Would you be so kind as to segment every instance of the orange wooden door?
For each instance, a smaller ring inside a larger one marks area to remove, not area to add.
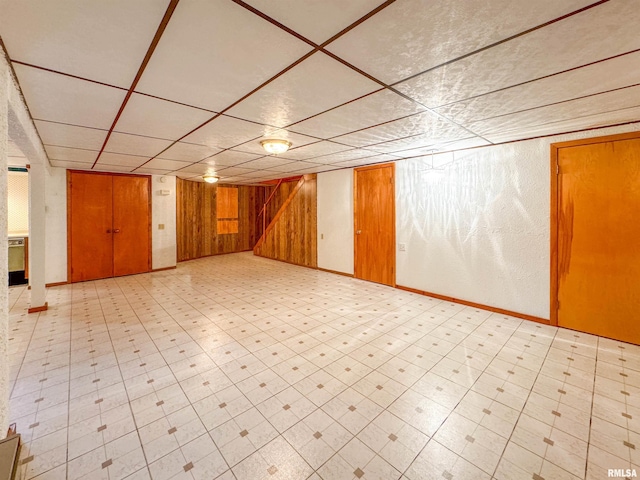
[[[112,215],[112,178],[108,175],[100,175],[77,172],[69,172],[69,248],[70,281],[75,282],[104,278],[113,276]]]
[[[640,139],[629,139],[558,148],[559,171],[557,199],[558,205],[557,265],[558,303],[557,319],[560,326],[637,344],[640,344],[640,323],[637,318],[640,307],[640,203]]]
[[[354,173],[354,188],[355,204],[354,208],[355,222],[355,242],[354,263],[355,277],[365,280],[388,285],[395,286],[395,211],[394,164],[386,164],[385,165],[356,169]]]
[[[135,176],[123,176],[115,175],[113,181],[113,275],[117,276],[148,272],[150,268],[150,191],[149,177]]]

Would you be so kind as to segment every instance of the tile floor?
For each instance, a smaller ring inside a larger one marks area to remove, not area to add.
[[[10,289],[11,415],[25,441],[21,462],[23,479],[106,479],[337,479],[496,479],[500,480],[605,479],[609,469],[635,469],[640,472],[640,347],[524,321],[341,276],[241,254],[235,254],[182,263],[176,270],[51,288],[48,292],[49,312],[27,315],[28,290]]]

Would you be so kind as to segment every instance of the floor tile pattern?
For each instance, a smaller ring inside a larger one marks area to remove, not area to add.
[[[242,480],[457,479],[533,480],[608,478],[610,469],[640,470],[640,347],[572,331],[555,328],[325,272],[288,265],[242,253],[182,263],[175,270],[48,288],[49,311],[27,315],[28,291],[23,287],[10,288],[10,371],[12,383],[10,413],[25,441],[19,467],[24,479],[203,479]]]

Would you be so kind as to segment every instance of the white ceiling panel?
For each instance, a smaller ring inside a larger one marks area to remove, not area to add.
[[[160,138],[176,140],[213,117],[215,113],[182,105],[176,103],[158,99],[143,95],[134,93],[129,100],[115,127],[115,131]]]
[[[131,173],[132,168],[125,165],[111,165],[98,163],[92,170],[96,171],[111,172]]]
[[[394,155],[386,154],[377,155],[365,158],[357,159],[339,163],[332,165],[333,168],[346,168],[363,166],[380,163],[396,161],[400,158]]]
[[[593,3],[588,0],[538,0],[534,2],[526,0],[495,0],[479,3],[466,0],[450,0],[445,3],[422,0],[403,0],[394,3],[329,45],[327,49],[374,76],[390,84],[483,47],[504,39]]]
[[[285,129],[276,129],[265,127],[266,133],[261,137],[238,146],[234,149],[251,153],[262,154],[266,153],[260,142],[265,139],[280,139],[287,140],[292,143],[292,148],[300,147],[312,143],[318,142],[318,139],[305,135],[295,133]]]
[[[367,96],[359,100],[355,101],[289,127],[299,132],[324,138],[329,138],[341,135],[417,113],[426,109],[424,107],[386,89]]]
[[[220,111],[267,80],[311,50],[310,46],[231,1],[225,0],[181,2],[177,7],[137,87],[138,91],[212,110]]]
[[[158,169],[142,167],[136,170],[135,173],[142,174],[163,175],[168,175],[171,170]]]
[[[168,160],[159,158],[155,158],[144,164],[143,168],[147,168],[167,170],[173,171],[187,166],[191,164],[190,162],[184,162],[172,160]]]
[[[115,153],[103,152],[100,157],[96,165],[108,165],[127,166],[131,169],[135,168],[145,163],[148,159],[148,157]]]
[[[44,0],[22,1],[0,0],[0,32],[12,59],[122,87],[129,88],[152,40],[168,5],[169,0],[112,0],[106,1],[62,0],[52,1]]]
[[[113,132],[105,148],[105,152],[120,153],[134,155],[147,156],[147,159],[156,155],[170,145],[172,141],[147,137],[119,133]]]
[[[34,119],[53,121],[83,126],[107,129],[111,126],[125,96],[126,91],[30,67],[14,64],[17,76],[31,114]]]
[[[638,120],[636,108],[640,106],[640,86],[638,86],[572,101],[489,119],[472,123],[468,126],[479,134],[492,141],[501,141],[505,138],[515,139],[535,136],[539,132],[556,133]],[[559,130],[553,131],[554,127]]]
[[[46,153],[50,161],[57,160],[80,162],[88,162],[92,164],[96,159],[99,152],[94,150],[79,149],[53,146],[45,146]]]
[[[316,163],[331,164],[343,162],[350,160],[354,160],[359,158],[370,157],[376,153],[368,150],[360,149],[357,148],[335,153],[321,156],[313,158],[313,162]]]
[[[40,121],[35,120],[35,124],[42,140],[45,145],[54,145],[93,150],[100,150],[106,137],[107,131],[105,130],[95,129],[62,124],[59,123]]]
[[[287,164],[291,162],[291,160],[275,157],[277,156],[267,156],[269,157],[264,157],[241,164],[243,168],[249,168],[261,170],[264,169],[272,168]]]
[[[383,3],[383,0],[328,0],[305,2],[298,0],[249,0],[246,2],[279,22],[304,36],[315,43],[320,44],[329,39]]]
[[[447,143],[440,143],[434,148],[433,144],[425,147],[412,148],[398,151],[394,154],[403,158],[429,154],[433,151],[436,150],[440,152],[447,151],[490,145],[491,142],[476,136]]]
[[[224,177],[240,175],[242,175],[250,173],[255,170],[245,168],[237,167],[226,167],[219,170],[220,175]]]
[[[430,112],[425,112],[364,130],[336,138],[335,141],[359,147],[364,147],[397,139],[418,135],[423,135],[423,137],[431,137],[438,142],[445,142],[465,138],[470,136],[469,132],[453,124],[445,119]]]
[[[640,83],[640,52],[638,52],[547,78],[447,106],[435,110],[459,124],[467,124],[471,122],[552,104],[554,103],[621,88]]]
[[[278,156],[280,157],[295,160],[301,160],[310,159],[321,156],[353,149],[351,147],[329,141],[320,141],[315,143],[292,149]]]
[[[640,10],[636,0],[617,0],[599,6],[470,57],[411,79],[396,86],[402,92],[430,107],[440,106],[521,83],[640,48],[640,37],[637,33],[637,26],[640,22]],[[537,8],[537,3],[531,2],[532,7]]]
[[[300,171],[306,169],[310,169],[318,167],[318,164],[314,163],[307,162],[301,161],[297,161],[269,169],[267,171],[274,172],[288,173],[291,172]]]
[[[222,115],[183,139],[184,142],[199,144],[217,148],[230,148],[261,136],[265,131],[266,126]]]
[[[337,169],[336,165],[323,165],[317,164],[313,167],[308,167],[289,173],[293,173],[301,175],[305,174],[318,173],[329,171]]]
[[[88,163],[84,162],[77,162],[61,160],[51,160],[50,162],[53,167],[55,167],[71,169],[90,170],[93,164],[93,162]]]
[[[179,142],[170,147],[160,155],[160,158],[172,160],[193,162],[197,162],[217,153],[221,150],[203,145],[199,145]]]
[[[378,84],[359,74],[323,53],[316,53],[311,56],[248,98],[229,110],[230,115],[279,127],[283,127],[364,95],[380,88]]]
[[[192,165],[186,166],[180,169],[179,168],[179,172],[184,175],[188,174],[192,175],[202,175],[206,173],[217,175],[220,169],[206,164],[194,164]]]
[[[247,162],[261,157],[261,155],[235,151],[231,150],[227,150],[204,160],[201,162],[207,164],[207,165],[220,167],[233,166]]]

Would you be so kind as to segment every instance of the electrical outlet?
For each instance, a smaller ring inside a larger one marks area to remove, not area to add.
[[[158,228],[159,230],[163,230],[165,229],[165,225],[163,224],[158,224]]]
[[[324,239],[324,234],[321,233],[321,237],[320,235],[321,240]]]
[[[399,251],[404,251],[402,252],[406,251],[406,244],[404,243],[399,243]]]

